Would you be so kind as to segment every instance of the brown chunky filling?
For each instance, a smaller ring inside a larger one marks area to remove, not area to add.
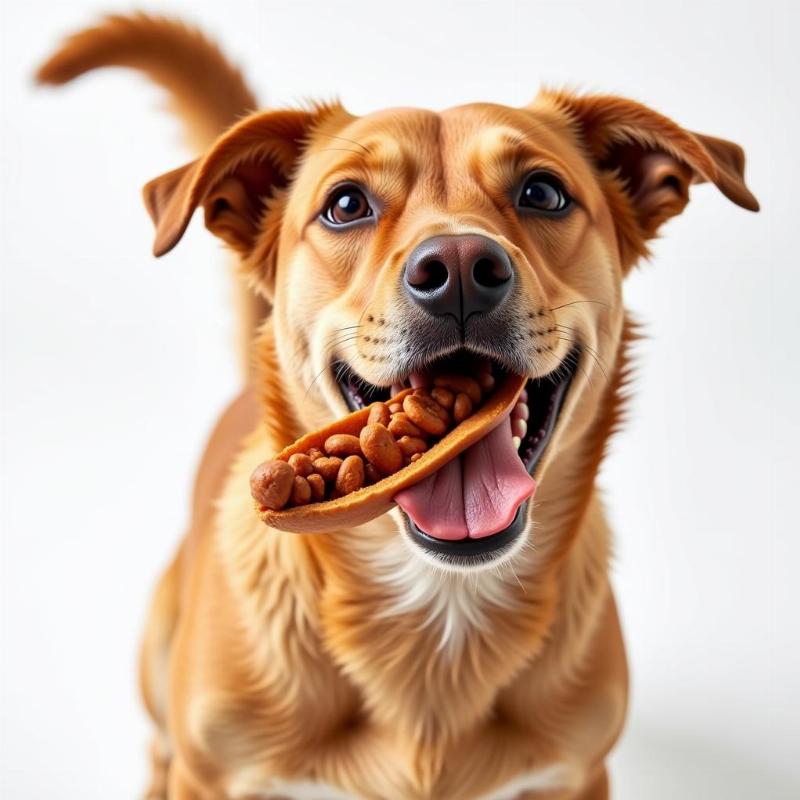
[[[489,369],[473,377],[452,373],[438,375],[426,386],[404,390],[384,402],[371,404],[368,419],[358,436],[347,433],[333,434],[326,439],[321,449],[313,448],[304,453],[295,453],[286,460],[267,461],[258,466],[251,475],[251,494],[262,509],[275,511],[338,498],[373,484],[415,462],[432,446],[474,413],[494,386],[494,379]]]

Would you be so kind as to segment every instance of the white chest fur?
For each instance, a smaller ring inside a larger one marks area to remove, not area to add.
[[[511,564],[485,571],[466,573],[449,572],[421,559],[399,535],[394,541],[370,557],[371,576],[391,590],[394,599],[380,614],[388,617],[421,610],[426,612],[426,624],[439,627],[441,631],[440,648],[457,655],[468,631],[488,625],[492,608],[513,608],[515,602],[513,588],[517,581]]]
[[[538,791],[550,791],[566,788],[577,788],[575,783],[576,773],[566,764],[557,763],[520,776],[488,793],[482,795],[474,800],[516,800],[523,792]],[[270,791],[262,795],[265,800],[360,800],[360,798],[346,793],[327,784],[308,782],[279,782],[274,782]],[[391,798],[388,800],[404,800],[401,798]]]

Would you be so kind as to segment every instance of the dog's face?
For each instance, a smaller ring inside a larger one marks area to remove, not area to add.
[[[343,397],[357,403],[376,393],[369,388],[400,384],[443,357],[469,353],[473,359],[488,358],[502,368],[533,377],[550,374],[560,366],[581,338],[595,349],[600,345],[595,333],[619,307],[621,272],[612,219],[590,167],[566,126],[545,125],[531,112],[475,105],[436,114],[417,110],[388,111],[350,122],[329,137],[320,131],[309,148],[287,203],[273,304],[284,329],[299,331],[306,372],[299,377],[306,387],[326,366],[341,365],[338,375],[330,369],[321,384],[329,407],[336,413],[343,411]],[[587,298],[597,301],[595,308],[565,307],[566,303]],[[350,396],[353,373],[364,385],[356,396]]]
[[[584,98],[548,94],[526,109],[473,104],[439,113],[402,108],[355,119],[338,106],[305,112],[273,112],[251,117],[229,132],[203,159],[149,184],[145,195],[158,228],[156,252],[164,252],[177,242],[195,206],[204,204],[208,227],[239,251],[255,284],[272,301],[278,358],[286,395],[310,429],[447,365],[482,376],[487,385],[509,371],[529,378],[526,393],[500,432],[461,455],[456,475],[432,479],[423,503],[397,500],[405,512],[403,532],[422,556],[463,569],[492,566],[517,551],[528,535],[530,509],[503,489],[521,469],[542,481],[555,454],[578,443],[594,421],[619,351],[624,315],[621,298],[623,278],[662,222],[685,207],[690,182],[709,179],[740,206],[757,207],[742,181],[743,157],[736,145],[689,133],[641,106],[614,98]]]

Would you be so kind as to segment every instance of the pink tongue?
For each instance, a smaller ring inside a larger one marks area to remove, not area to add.
[[[520,505],[535,492],[536,483],[528,474],[514,447],[511,435],[510,421],[507,416],[498,427],[432,475],[417,484],[398,493],[393,499],[409,516],[420,530],[434,537],[445,540],[485,537],[505,529],[513,520]]]

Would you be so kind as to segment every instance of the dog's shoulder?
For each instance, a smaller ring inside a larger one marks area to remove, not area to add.
[[[239,451],[246,436],[254,431],[258,423],[259,411],[255,392],[252,387],[247,387],[234,398],[222,413],[209,438],[196,474],[192,502],[192,516],[194,524],[207,518],[213,509],[213,503],[220,493],[233,461]]]

